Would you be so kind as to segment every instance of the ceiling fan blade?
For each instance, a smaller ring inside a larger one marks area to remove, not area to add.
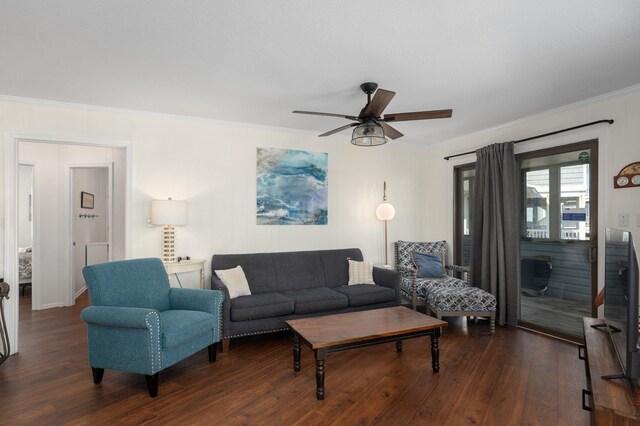
[[[394,140],[403,136],[405,136],[403,134],[391,126],[382,121],[378,123],[382,126],[385,136],[389,137],[390,139]]]
[[[392,113],[384,115],[384,121],[388,122],[399,121],[409,121],[416,120],[431,119],[450,118],[452,115],[452,109],[446,109],[444,110],[437,110],[417,112],[399,113]]]
[[[383,89],[379,89],[375,92],[374,96],[360,114],[359,118],[361,118],[373,115],[379,117],[395,95],[395,92],[390,91]]]
[[[343,115],[344,114],[326,113],[318,112],[306,111],[295,110],[291,113],[301,114],[314,115],[327,116],[343,118],[356,121],[359,119],[355,116]]]
[[[337,133],[344,130],[357,125],[357,123],[351,123],[353,124],[348,124],[319,135],[319,137],[329,136],[330,135]]]

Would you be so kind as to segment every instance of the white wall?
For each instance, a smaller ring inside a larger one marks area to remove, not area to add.
[[[116,161],[119,157],[112,154],[120,149],[45,143],[23,141],[19,143],[19,161],[25,161],[34,164],[34,217],[35,225],[33,264],[33,295],[35,308],[47,308],[72,304],[73,300],[69,288],[73,272],[69,270],[71,250],[70,230],[72,213],[79,213],[79,191],[75,194],[71,194],[71,166],[109,164]],[[114,244],[124,245],[124,229],[114,230],[113,235]],[[114,195],[124,198],[124,187],[114,188]],[[70,210],[73,202],[74,209]]]
[[[413,238],[424,230],[424,188],[420,185],[423,164],[422,149],[390,143],[375,149],[355,147],[349,143],[349,135],[341,134],[321,139],[314,133],[164,115],[44,103],[0,101],[0,131],[43,132],[132,141],[132,193],[130,233],[131,247],[130,257],[161,256],[161,229],[146,227],[150,201],[157,198],[186,199],[189,203],[189,225],[177,229],[176,255],[207,259],[207,283],[210,277],[209,266],[211,256],[216,253],[317,249],[341,247],[361,247],[366,258],[376,262],[383,262],[383,224],[375,218],[375,208],[382,200],[382,183],[387,180],[389,201],[395,205],[397,213],[395,219],[389,223],[389,242],[401,238]],[[329,211],[328,226],[256,226],[256,147],[286,148],[329,152]],[[197,286],[197,276],[183,281],[186,286]],[[123,219],[114,215],[114,222]]]
[[[19,247],[31,247],[33,239],[32,230],[32,223],[33,225],[31,214],[33,166],[31,165],[20,165],[18,169],[18,243]]]

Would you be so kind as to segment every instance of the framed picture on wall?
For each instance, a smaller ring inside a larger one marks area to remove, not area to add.
[[[82,191],[81,194],[81,208],[92,209],[94,208],[94,195],[90,193]]]

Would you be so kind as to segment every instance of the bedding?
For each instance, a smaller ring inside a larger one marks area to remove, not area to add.
[[[26,248],[21,248],[19,251],[19,279],[21,283],[26,282],[31,282],[32,272],[32,250],[30,246]]]

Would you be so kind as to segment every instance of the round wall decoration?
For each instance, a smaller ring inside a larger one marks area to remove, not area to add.
[[[640,187],[640,162],[634,162],[622,168],[618,175],[614,176],[614,188],[621,188]]]

